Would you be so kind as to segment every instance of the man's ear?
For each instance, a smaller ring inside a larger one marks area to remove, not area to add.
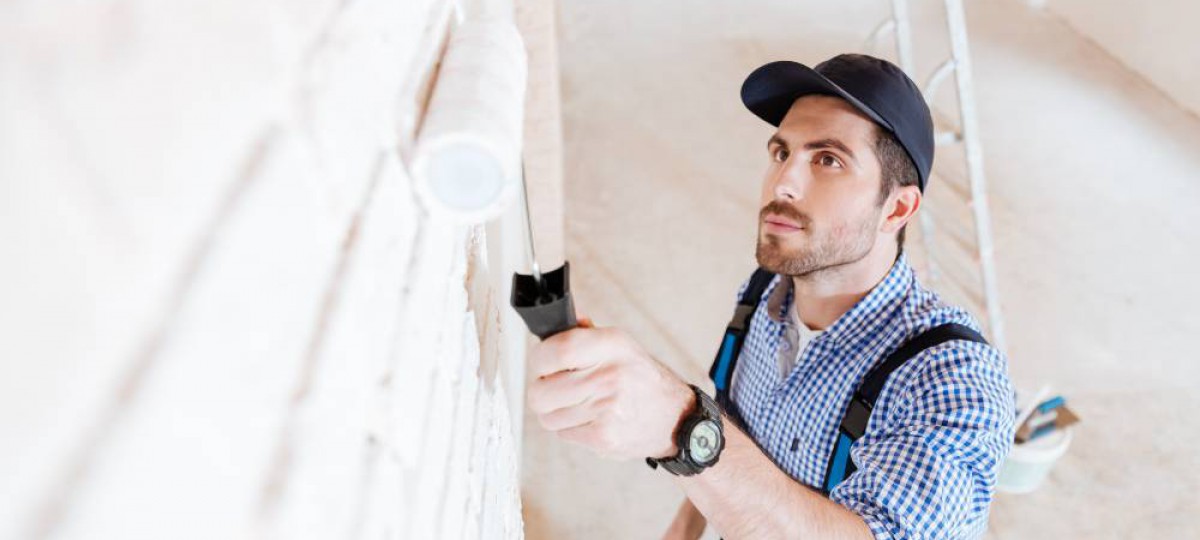
[[[885,233],[895,233],[905,226],[915,214],[921,205],[923,197],[919,188],[914,185],[897,187],[889,198],[883,223],[880,230]]]

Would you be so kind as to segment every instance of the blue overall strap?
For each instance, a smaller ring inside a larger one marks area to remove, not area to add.
[[[891,373],[922,351],[952,340],[962,340],[983,343],[988,343],[980,334],[966,326],[952,323],[931,328],[913,338],[893,352],[881,363],[871,370],[853,396],[842,419],[835,444],[829,459],[823,492],[826,496],[842,481],[855,471],[856,467],[849,455],[852,443],[865,434],[873,407]]]
[[[744,340],[749,330],[752,318],[763,294],[775,275],[759,267],[754,272],[736,307],[734,314],[727,327],[709,374],[715,385],[717,402],[725,410],[731,410],[729,400],[729,387]]]

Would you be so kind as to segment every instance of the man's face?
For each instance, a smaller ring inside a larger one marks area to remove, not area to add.
[[[772,272],[794,276],[802,276],[856,262],[864,258],[876,244],[884,218],[879,198],[881,186],[881,168],[874,151],[875,125],[846,102],[832,96],[812,95],[796,100],[768,144],[769,165],[762,186],[757,257],[759,265]]]

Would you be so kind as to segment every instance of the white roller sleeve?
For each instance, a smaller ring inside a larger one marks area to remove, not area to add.
[[[527,61],[524,45],[516,27],[510,20],[467,20],[454,31],[439,72],[416,148],[412,168],[415,189],[425,207],[432,212],[479,223],[495,216],[513,199],[519,186]]]

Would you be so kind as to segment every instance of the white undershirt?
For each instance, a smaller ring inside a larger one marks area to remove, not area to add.
[[[780,352],[778,356],[778,366],[781,379],[786,379],[798,362],[806,347],[824,331],[812,330],[800,320],[797,307],[797,302],[793,301],[789,309],[787,323],[784,334],[786,340],[785,346],[780,348]]]

